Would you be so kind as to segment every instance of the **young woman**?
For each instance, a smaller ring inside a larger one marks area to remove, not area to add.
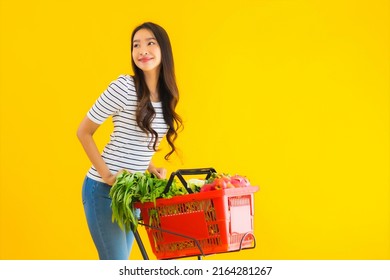
[[[166,169],[154,166],[151,159],[164,135],[170,147],[170,152],[165,156],[166,160],[175,150],[174,142],[177,137],[178,130],[182,125],[181,117],[174,111],[179,99],[179,94],[175,78],[173,56],[169,38],[165,30],[159,25],[148,22],[135,28],[131,37],[132,64],[134,76],[122,75],[112,82],[96,101],[83,120],[78,128],[77,135],[92,165],[87,174],[83,184],[82,197],[88,225],[100,259],[128,259],[134,239],[133,233],[121,230],[117,224],[112,222],[111,201],[109,197],[110,188],[114,183],[118,174],[125,169],[131,172],[143,172],[147,170],[160,178],[166,178]],[[101,155],[93,138],[94,134],[98,127],[111,115],[114,126],[109,142],[105,147]]]

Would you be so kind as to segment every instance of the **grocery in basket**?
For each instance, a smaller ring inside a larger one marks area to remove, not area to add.
[[[173,172],[168,180],[157,179],[150,174],[136,174],[126,173],[118,178],[111,191],[113,214],[113,218],[122,228],[135,230],[139,222],[133,215],[135,208],[141,209],[141,218],[146,229],[153,252],[159,260],[220,253],[255,247],[255,239],[253,230],[254,212],[254,193],[258,191],[258,187],[252,186],[245,176],[218,173],[212,168],[203,168],[201,169],[186,169]],[[184,175],[208,174],[205,179],[195,178],[185,180]]]

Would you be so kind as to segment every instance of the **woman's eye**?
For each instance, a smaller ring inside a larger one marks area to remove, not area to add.
[[[140,44],[135,44],[134,43],[133,48],[137,48],[139,45]]]
[[[152,41],[151,41],[147,44],[150,45],[155,45],[156,43]]]

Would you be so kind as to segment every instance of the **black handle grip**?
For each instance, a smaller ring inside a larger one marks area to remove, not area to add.
[[[183,176],[186,175],[196,175],[207,174],[206,178],[204,179],[209,179],[212,174],[212,173],[216,173],[216,170],[213,168],[197,168],[193,169],[180,169],[175,172],[172,172],[168,181],[165,189],[163,193],[165,193],[164,194],[168,192],[170,187],[173,182],[175,176],[177,176],[182,183],[183,185],[190,194],[193,193],[192,189],[187,187],[187,183],[184,178]]]

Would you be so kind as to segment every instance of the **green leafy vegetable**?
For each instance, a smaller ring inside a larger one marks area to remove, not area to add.
[[[135,211],[134,204],[136,202],[152,202],[156,203],[156,198],[170,198],[174,196],[188,194],[187,190],[181,185],[174,180],[171,185],[168,192],[164,194],[164,191],[167,185],[168,181],[167,179],[159,179],[149,172],[143,173],[139,172],[131,173],[127,171],[124,171],[117,177],[115,182],[110,191],[112,214],[112,221],[117,222],[121,229],[128,231],[137,227],[138,223],[138,218],[134,216]]]

